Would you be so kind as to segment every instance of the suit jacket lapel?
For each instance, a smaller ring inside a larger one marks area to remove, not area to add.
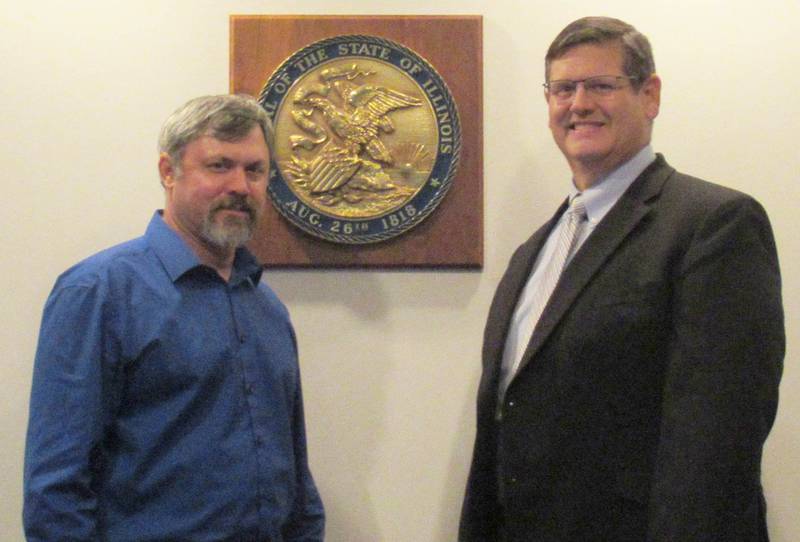
[[[484,339],[483,361],[493,372],[490,380],[491,384],[487,387],[495,390],[507,334],[519,297],[528,280],[535,261],[548,236],[567,206],[567,201],[564,201],[551,219],[539,228],[514,254],[506,272],[499,285],[491,307]],[[492,395],[496,395],[496,391],[492,391]]]
[[[658,157],[634,182],[597,226],[566,268],[535,328],[520,364],[519,372],[527,365],[546,340],[592,278],[630,233],[650,211],[650,201],[658,195],[664,182],[674,170],[666,164],[662,156]]]

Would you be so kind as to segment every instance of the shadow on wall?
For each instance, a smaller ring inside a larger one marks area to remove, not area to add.
[[[474,376],[470,381],[468,394],[462,408],[459,412],[457,427],[470,429],[466,433],[462,431],[456,432],[452,444],[452,449],[440,508],[443,512],[438,519],[437,541],[451,541],[457,539],[458,528],[462,503],[466,486],[466,479],[469,473],[472,456],[475,428],[475,393],[477,389],[480,375],[476,368]]]
[[[474,397],[479,371],[477,346],[471,360],[442,360],[450,367],[470,366],[473,371],[466,400],[451,413],[453,420],[434,420],[454,430],[454,437],[436,448],[449,450],[448,456],[435,463],[448,465],[439,495],[415,495],[405,482],[410,473],[401,464],[410,457],[418,457],[420,442],[399,445],[397,469],[391,457],[385,457],[387,446],[397,446],[398,416],[417,416],[427,401],[436,401],[430,387],[440,389],[436,382],[450,369],[441,364],[430,366],[430,357],[464,349],[463,334],[485,315],[474,313],[472,305],[483,274],[469,271],[312,271],[266,272],[265,279],[290,309],[299,340],[312,468],[328,514],[327,540],[334,542],[375,542],[391,539],[398,531],[406,533],[430,530],[437,540],[454,540],[463,491],[465,471],[471,455]],[[431,503],[429,526],[383,525],[387,514],[402,513],[403,503],[386,502],[387,498]],[[409,393],[407,410],[389,413],[387,405],[403,393]],[[414,433],[423,433],[417,424]]]
[[[304,305],[335,306],[346,307],[358,317],[367,320],[383,319],[395,307],[389,305],[388,289],[411,293],[401,301],[401,306],[438,307],[456,309],[465,309],[477,290],[482,274],[481,270],[418,269],[396,270],[321,270],[312,271],[303,270],[291,271],[266,271],[264,277],[268,284],[273,287],[285,304],[291,308]]]

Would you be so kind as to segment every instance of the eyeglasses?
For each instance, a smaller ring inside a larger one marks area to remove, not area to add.
[[[584,91],[596,97],[603,97],[611,94],[622,87],[622,81],[629,81],[638,80],[637,76],[624,76],[603,75],[586,78],[581,80],[555,80],[544,83],[543,86],[548,94],[554,97],[557,101],[564,102],[573,100],[579,84],[583,85]]]

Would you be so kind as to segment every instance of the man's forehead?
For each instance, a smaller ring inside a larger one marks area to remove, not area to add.
[[[233,137],[206,132],[199,135],[194,141],[203,140],[206,142],[221,146],[235,146],[250,145],[257,142],[262,144],[266,147],[266,141],[261,130],[258,126],[255,126],[245,134],[239,136]]]
[[[269,159],[269,150],[262,133],[260,137],[252,131],[245,136],[233,139],[215,137],[213,134],[206,133],[199,136],[193,140],[187,145],[187,149],[192,148],[207,156],[224,157],[241,159],[251,161],[265,161]],[[256,126],[256,130],[260,133],[260,129]]]
[[[560,55],[552,60],[550,66],[550,75],[552,75],[554,70],[566,69],[568,67],[587,69],[597,66],[607,67],[611,66],[617,69],[624,69],[624,52],[621,44],[617,41],[606,41],[604,42],[588,42],[575,45],[566,50]]]
[[[264,137],[263,132],[260,126],[256,124],[254,124],[245,131],[237,130],[236,132],[228,133],[214,129],[210,127],[208,128],[197,136],[198,139],[204,137],[211,138],[222,142],[235,143],[243,141],[253,137],[258,137],[260,133],[262,140]]]

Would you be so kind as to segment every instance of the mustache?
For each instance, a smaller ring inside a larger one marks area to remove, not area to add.
[[[222,210],[231,210],[245,212],[253,219],[256,217],[257,211],[255,206],[247,196],[241,195],[226,195],[221,198],[211,207],[210,212],[212,214]]]

